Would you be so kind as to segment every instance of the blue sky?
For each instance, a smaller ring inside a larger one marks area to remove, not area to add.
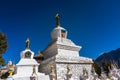
[[[9,46],[5,54],[3,55],[6,61],[6,62],[10,60],[14,61],[14,64],[18,62],[20,58],[20,52],[25,49],[25,42],[26,38],[30,38],[31,42],[31,50],[35,52],[36,55],[38,51],[42,51],[48,44],[51,40],[51,36],[50,34],[51,32],[55,26],[55,17],[56,13],[59,13],[61,18],[60,21],[61,22],[61,26],[68,30],[68,38],[70,39],[78,45],[82,46],[82,48],[79,55],[95,59],[101,54],[104,52],[108,52],[115,49],[120,48],[120,0],[1,0],[0,3],[0,32],[3,32],[6,36],[7,34],[8,42]]]

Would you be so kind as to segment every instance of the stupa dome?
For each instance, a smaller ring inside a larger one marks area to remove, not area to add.
[[[20,57],[21,55],[21,58],[25,58],[28,59],[26,58],[33,59],[34,53],[34,52],[30,50],[30,40],[28,38],[26,41],[26,48],[23,52],[22,50]]]
[[[55,19],[56,17],[56,26],[51,33],[52,38],[53,40],[59,37],[63,38],[67,38],[67,30],[64,28],[60,26],[60,18],[59,14],[56,14]]]

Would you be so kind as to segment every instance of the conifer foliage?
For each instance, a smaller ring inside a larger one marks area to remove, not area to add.
[[[3,66],[5,62],[2,56],[3,52],[4,54],[6,50],[7,50],[8,46],[7,38],[1,31],[0,33],[0,65]]]
[[[95,70],[95,72],[99,75],[97,76],[101,76],[101,67],[94,59],[93,62],[93,66]]]

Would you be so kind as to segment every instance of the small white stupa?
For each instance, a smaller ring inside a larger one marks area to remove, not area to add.
[[[28,38],[26,41],[26,49],[25,50],[21,52],[20,56],[21,58],[19,62],[18,63],[17,65],[16,63],[16,73],[17,74],[13,75],[14,80],[49,80],[49,76],[42,73],[40,73],[38,72],[38,68],[39,64],[37,63],[35,59],[33,59],[34,53],[34,52],[30,50],[30,41]],[[34,77],[34,79],[31,78]],[[35,73],[35,77],[34,75]]]

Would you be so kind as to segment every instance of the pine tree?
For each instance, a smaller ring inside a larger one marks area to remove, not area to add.
[[[110,70],[109,70],[111,67],[111,63],[106,61],[104,61],[103,63],[102,61],[102,65],[104,72],[107,74],[105,75],[109,77],[109,74]]]
[[[2,67],[5,63],[4,58],[3,60],[2,54],[5,53],[6,49],[7,51],[8,45],[7,38],[4,34],[0,32],[0,64]]]
[[[95,70],[95,72],[99,75],[97,76],[101,76],[101,68],[99,64],[94,60],[93,61],[93,66]]]

